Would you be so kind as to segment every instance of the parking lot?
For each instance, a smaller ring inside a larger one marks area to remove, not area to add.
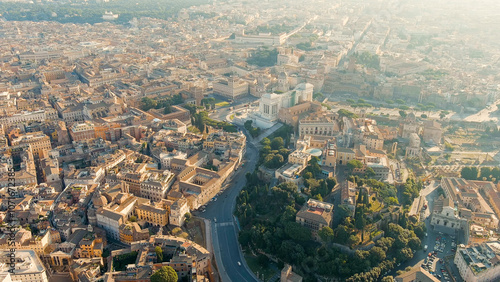
[[[444,234],[440,234],[438,235],[436,236],[434,244],[432,247],[428,246],[428,252],[427,256],[422,263],[422,268],[423,268],[442,281],[462,281],[456,272],[452,269],[450,264],[453,264],[453,260],[456,249],[456,244],[455,237]]]

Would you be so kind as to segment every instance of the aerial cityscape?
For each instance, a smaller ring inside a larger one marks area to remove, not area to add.
[[[0,282],[22,281],[145,282],[244,282],[420,281],[487,282],[500,281],[500,21],[500,1],[488,0],[141,0],[0,0]]]

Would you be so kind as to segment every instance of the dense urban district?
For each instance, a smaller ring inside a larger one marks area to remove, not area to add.
[[[288,282],[313,281],[450,281],[483,282],[500,280],[499,218],[500,214],[500,36],[499,1],[445,0],[242,1],[232,0],[167,1],[93,0],[52,1],[0,0],[0,281],[117,281],[275,281]]]

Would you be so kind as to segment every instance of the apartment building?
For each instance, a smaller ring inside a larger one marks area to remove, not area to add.
[[[368,134],[370,135],[365,135],[362,141],[363,144],[367,146],[365,147],[370,150],[383,150],[384,139],[383,138],[379,138],[379,136],[374,134]]]
[[[67,174],[64,180],[66,185],[76,184],[91,185],[96,184],[100,184],[103,182],[105,175],[105,171],[103,167],[87,167],[89,168],[74,170]]]
[[[148,203],[144,203],[136,207],[135,212],[139,220],[143,220],[151,224],[159,226],[164,226],[168,224],[170,212],[170,206],[165,204],[163,208],[159,205],[152,205]]]
[[[150,235],[149,233],[149,229],[141,229],[139,225],[135,222],[128,222],[124,224],[122,224],[119,228],[120,243],[121,242],[126,244],[130,244],[133,242],[135,242],[149,239]]]
[[[106,208],[99,208],[96,213],[97,222],[97,226],[105,230],[108,237],[115,240],[120,240],[120,234],[119,229],[122,224],[126,221],[125,215],[119,212],[114,211]]]
[[[237,157],[238,161],[241,161],[246,151],[246,137],[242,132],[236,133],[231,133],[220,131],[211,134],[207,137],[203,143],[203,149],[207,151],[213,151],[216,153],[224,154],[228,158]]]
[[[466,247],[462,245],[458,247],[455,255],[454,262],[458,269],[463,280],[469,282],[481,282],[500,281],[500,243],[497,241],[490,241],[478,245],[474,245]]]
[[[167,263],[166,264],[174,269],[178,275],[179,280],[188,280],[192,279],[194,273],[192,272],[197,270],[196,269],[193,257],[190,256],[186,254],[180,254],[172,257],[172,259]]]
[[[101,257],[104,249],[102,238],[97,238],[96,239],[95,234],[89,232],[86,235],[78,244],[78,246],[76,249],[77,257],[84,258],[97,258]]]
[[[148,202],[148,200],[136,197],[130,194],[123,193],[119,193],[112,202],[103,207],[97,209],[96,214],[97,226],[105,230],[108,237],[109,237],[115,240],[120,240],[120,226],[128,220],[133,213],[136,205],[142,204]]]
[[[159,160],[161,163],[161,168],[164,169],[171,169],[171,163],[174,158],[182,159],[186,159],[187,158],[187,154],[183,152],[177,151],[174,153],[165,153],[163,152],[159,154]]]
[[[191,209],[196,209],[205,204],[219,192],[222,185],[227,178],[234,170],[236,164],[235,160],[231,160],[225,163],[221,163],[217,172],[202,168],[193,166],[188,166],[178,175],[179,181],[179,187],[180,191],[189,194],[189,205]]]
[[[140,184],[140,193],[141,197],[152,200],[153,201],[158,202],[165,198],[175,179],[175,174],[167,170],[162,171],[164,172],[148,172],[144,180]]]
[[[69,127],[69,133],[70,135],[72,140],[77,142],[80,141],[95,138],[95,133],[94,124],[88,121],[80,123],[75,123]]]
[[[308,161],[311,159],[311,154],[309,153],[297,150],[296,150],[289,154],[288,159],[288,163],[292,164],[296,164],[300,165],[304,167],[307,166]]]
[[[125,193],[130,193],[136,196],[140,197],[141,195],[141,183],[146,179],[147,175],[146,173],[142,173],[124,172],[126,173],[119,172],[117,175],[117,179],[120,181],[121,185],[121,191]]]
[[[34,132],[32,133],[27,133],[16,138],[12,139],[11,143],[13,147],[14,146],[26,144],[30,145],[32,149],[33,156],[40,159],[43,158],[48,157],[48,152],[52,149],[50,139],[50,137],[41,132]]]
[[[50,108],[46,108],[46,109],[34,111],[25,111],[0,118],[0,124],[7,125],[12,125],[26,123],[34,121],[42,122],[48,120],[55,120],[58,118],[56,109]]]
[[[347,165],[348,162],[354,159],[356,159],[356,153],[353,149],[347,148],[337,148],[337,157],[336,159],[338,164],[343,165]]]

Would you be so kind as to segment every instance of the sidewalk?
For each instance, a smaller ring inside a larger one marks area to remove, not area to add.
[[[270,128],[265,131],[264,132],[264,133],[260,135],[254,140],[254,144],[259,143],[265,138],[267,137],[276,131],[284,125],[281,123],[277,123]]]
[[[215,257],[215,254],[213,253],[212,236],[212,232],[210,222],[208,219],[204,219],[205,229],[205,238],[206,242],[205,242],[207,249],[212,255],[212,257]],[[211,268],[214,273],[213,277],[214,281],[218,282],[222,280],[221,279],[219,275],[219,269],[216,261],[212,259],[211,260],[212,267]]]

